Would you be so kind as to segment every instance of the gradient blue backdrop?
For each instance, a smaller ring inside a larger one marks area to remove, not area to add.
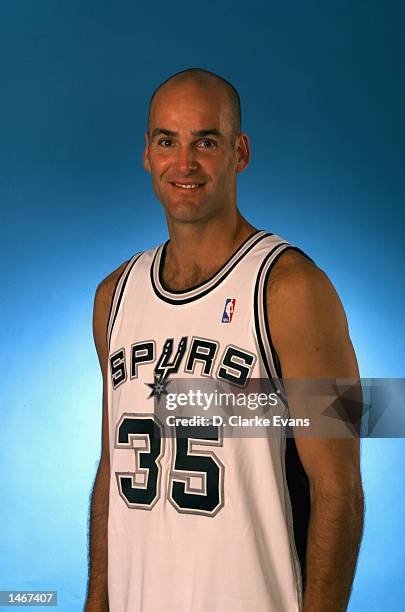
[[[88,499],[100,451],[101,383],[91,330],[92,302],[97,283],[131,255],[166,240],[165,219],[141,163],[148,100],[154,88],[171,73],[193,66],[207,67],[235,84],[242,98],[243,128],[251,137],[252,163],[239,179],[238,201],[241,211],[255,226],[275,232],[304,249],[329,275],[344,303],[363,377],[404,377],[403,267],[404,137],[404,98],[403,59],[404,2],[396,1],[282,2],[160,2],[153,3],[3,0],[0,6],[0,172],[2,280],[1,506],[1,589],[58,589],[60,611],[81,610],[86,586],[86,540]],[[364,440],[362,456],[366,505],[365,534],[349,611],[396,612],[403,608],[404,528],[403,524],[405,440]]]

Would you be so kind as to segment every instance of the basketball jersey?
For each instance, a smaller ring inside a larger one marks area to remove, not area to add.
[[[308,483],[293,440],[287,438],[283,426],[271,437],[225,437],[217,427],[211,437],[197,434],[189,439],[163,435],[164,424],[154,415],[154,394],[158,383],[166,378],[209,378],[227,381],[237,377],[264,379],[280,377],[280,367],[271,339],[266,308],[266,284],[273,265],[288,248],[303,252],[278,236],[259,230],[250,236],[213,277],[187,290],[175,291],[164,288],[162,273],[168,243],[132,256],[118,282],[113,297],[107,332],[109,347],[108,402],[110,457],[111,471],[108,528],[108,593],[111,612],[284,612],[297,612],[302,609],[306,539],[309,511]]]

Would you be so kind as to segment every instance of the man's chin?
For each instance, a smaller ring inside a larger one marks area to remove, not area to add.
[[[196,223],[210,217],[208,207],[201,203],[196,204],[195,202],[185,202],[181,203],[165,202],[164,206],[167,217],[175,222],[182,223]]]

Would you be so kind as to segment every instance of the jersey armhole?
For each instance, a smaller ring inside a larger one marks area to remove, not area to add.
[[[129,276],[136,262],[144,252],[138,252],[128,262],[121,274],[116,285],[111,303],[109,317],[108,316],[107,335],[107,343],[108,351],[110,351],[110,347],[113,328],[117,317]]]
[[[260,352],[267,375],[273,381],[273,385],[280,393],[279,397],[283,402],[286,408],[285,416],[289,416],[288,402],[282,382],[282,373],[280,360],[272,342],[271,333],[267,312],[267,299],[266,288],[271,271],[280,256],[287,250],[293,250],[301,254],[314,264],[314,260],[298,247],[283,242],[266,255],[260,267],[256,280],[254,304],[256,333]],[[292,513],[293,529],[290,535],[293,539],[299,562],[301,574],[301,584],[305,590],[306,582],[306,552],[310,510],[310,494],[309,481],[298,453],[294,436],[290,435],[285,438],[284,458],[285,478]]]
[[[270,379],[274,378],[281,379],[282,375],[280,360],[272,342],[271,332],[267,312],[267,299],[266,288],[271,271],[281,255],[288,250],[293,250],[301,254],[310,261],[315,264],[314,260],[299,248],[286,242],[279,244],[265,256],[260,267],[256,280],[254,295],[255,328],[261,356],[268,376]]]

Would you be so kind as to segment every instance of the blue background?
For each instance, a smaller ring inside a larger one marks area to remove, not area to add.
[[[257,227],[272,231],[301,247],[328,273],[344,304],[363,377],[404,377],[404,292],[403,205],[405,193],[404,164],[404,3],[399,1],[261,2],[148,3],[18,0],[0,2],[0,174],[2,283],[1,318],[2,366],[1,421],[1,589],[58,589],[60,610],[81,610],[86,586],[86,540],[88,499],[100,452],[101,380],[92,340],[91,321],[94,291],[100,280],[137,251],[157,245],[167,237],[164,215],[141,163],[148,101],[153,89],[170,74],[189,67],[205,67],[227,78],[237,87],[242,100],[243,128],[251,137],[252,163],[239,178],[238,202],[242,213]],[[363,440],[362,460],[367,509],[365,532],[349,611],[397,611],[403,607],[404,528],[403,524],[405,440]]]

